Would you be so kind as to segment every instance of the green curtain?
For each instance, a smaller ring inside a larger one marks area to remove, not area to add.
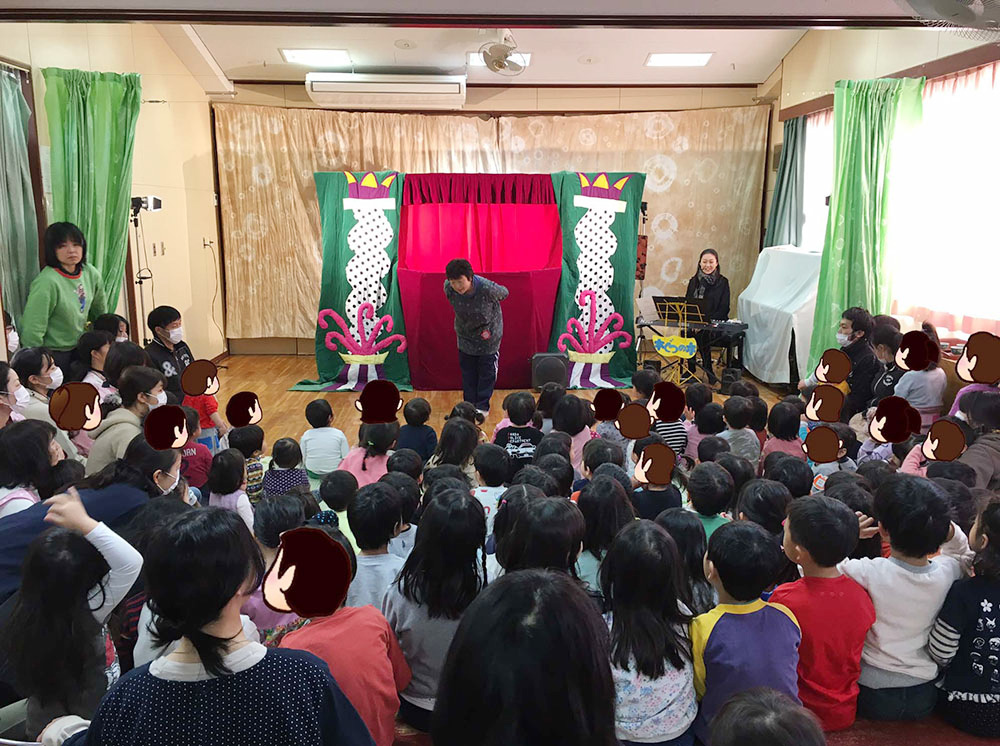
[[[889,312],[891,290],[885,265],[889,171],[893,136],[897,128],[919,125],[922,113],[922,93],[925,80],[921,78],[838,81],[835,87],[834,123],[835,154],[833,190],[831,196],[810,350],[811,370],[817,363],[824,350],[836,346],[835,336],[842,311],[855,305],[866,308],[874,315]]]
[[[323,258],[319,310],[330,309],[338,313],[350,326],[356,326],[356,313],[353,318],[348,308],[352,287],[351,275],[358,274],[353,284],[359,291],[364,288],[364,268],[376,266],[377,257],[366,258],[362,252],[383,251],[390,257],[389,270],[378,279],[386,291],[385,303],[376,307],[375,319],[388,315],[393,320],[391,333],[383,328],[377,339],[382,340],[391,335],[406,335],[397,276],[399,223],[404,175],[393,171],[374,172],[376,182],[381,185],[389,176],[396,174],[385,195],[395,201],[395,208],[378,211],[382,215],[373,215],[368,211],[356,212],[343,204],[349,194],[348,177],[343,173],[314,173],[320,212]],[[329,349],[325,342],[327,334],[342,328],[327,316],[328,328],[316,327],[316,358],[319,381],[302,380],[292,390],[329,390],[338,388],[335,384],[345,365],[340,353]],[[394,342],[383,350],[389,353],[382,367],[383,378],[393,382],[401,390],[412,390],[406,352],[398,352],[398,343]],[[367,174],[362,172],[351,175],[360,185]],[[387,245],[381,245],[379,236],[386,231],[391,231],[391,240],[386,232]],[[351,230],[359,226],[355,236],[351,236]],[[368,223],[359,224],[359,216]],[[353,261],[359,262],[356,273]]]
[[[30,110],[22,94],[20,79],[0,67],[0,284],[2,284],[3,306],[18,325],[26,302],[30,284],[39,271],[37,218],[29,166],[27,141]]]
[[[589,227],[582,226],[582,235],[601,258],[594,259],[603,263],[598,236],[608,229],[617,243],[613,254],[608,258],[613,274],[611,285],[606,292],[615,310],[624,319],[622,330],[633,336],[632,343],[622,350],[618,345],[621,339],[614,341],[614,355],[609,364],[608,371],[614,379],[629,381],[636,368],[636,353],[634,341],[634,291],[639,212],[646,174],[636,173],[584,173],[589,184],[602,183],[613,185],[624,177],[629,177],[618,195],[606,195],[611,199],[626,203],[625,211],[612,213],[609,226],[599,220]],[[560,213],[563,241],[562,271],[555,305],[549,351],[558,352],[558,338],[567,331],[568,319],[582,316],[575,299],[580,282],[580,248],[575,234],[578,224],[585,219],[591,220],[593,209],[575,204],[575,198],[592,190],[583,186],[580,175],[576,172],[559,172],[551,175]],[[606,176],[606,182],[598,182],[599,176]]]
[[[100,272],[109,309],[117,305],[124,278],[135,131],[141,103],[141,83],[139,74],[120,74],[46,68],[42,70],[46,85],[45,101],[51,144],[51,178],[54,222],[67,221],[79,225],[87,240],[89,262]]]
[[[786,245],[801,246],[802,228],[804,223],[803,198],[806,131],[806,118],[802,116],[784,121],[782,150],[770,210],[764,242],[764,247]]]

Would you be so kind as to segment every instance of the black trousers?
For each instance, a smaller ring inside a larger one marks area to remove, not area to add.
[[[498,367],[499,352],[486,355],[470,355],[459,350],[459,360],[462,376],[464,400],[473,404],[477,409],[489,412],[490,402],[496,382]]]
[[[714,381],[716,378],[712,365],[711,354],[711,346],[714,339],[714,333],[709,330],[688,330],[686,336],[693,337],[696,339],[698,352],[701,358],[702,365],[708,374],[709,381]],[[691,357],[688,361],[688,367],[690,371],[694,372],[696,365],[695,358]]]

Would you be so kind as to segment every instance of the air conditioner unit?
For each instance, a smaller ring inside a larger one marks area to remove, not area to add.
[[[325,108],[338,109],[396,110],[401,109],[462,109],[466,96],[466,77],[462,75],[391,75],[317,72],[307,73],[306,80],[307,93],[316,104]]]

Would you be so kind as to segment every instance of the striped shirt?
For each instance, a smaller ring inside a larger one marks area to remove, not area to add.
[[[651,428],[651,432],[659,436],[663,441],[667,445],[673,450],[678,458],[684,453],[687,445],[688,436],[683,420],[679,420],[671,422],[656,420]]]

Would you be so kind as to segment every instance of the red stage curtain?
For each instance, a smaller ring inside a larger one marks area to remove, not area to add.
[[[561,268],[562,238],[558,211],[549,175],[406,175],[400,228],[398,276],[407,334],[411,381],[416,389],[461,389],[453,311],[444,293],[444,266],[453,258],[468,258],[475,271],[508,288],[511,294],[501,305],[504,317],[504,333],[501,344],[497,388],[524,388],[530,385],[530,357],[547,349]]]

